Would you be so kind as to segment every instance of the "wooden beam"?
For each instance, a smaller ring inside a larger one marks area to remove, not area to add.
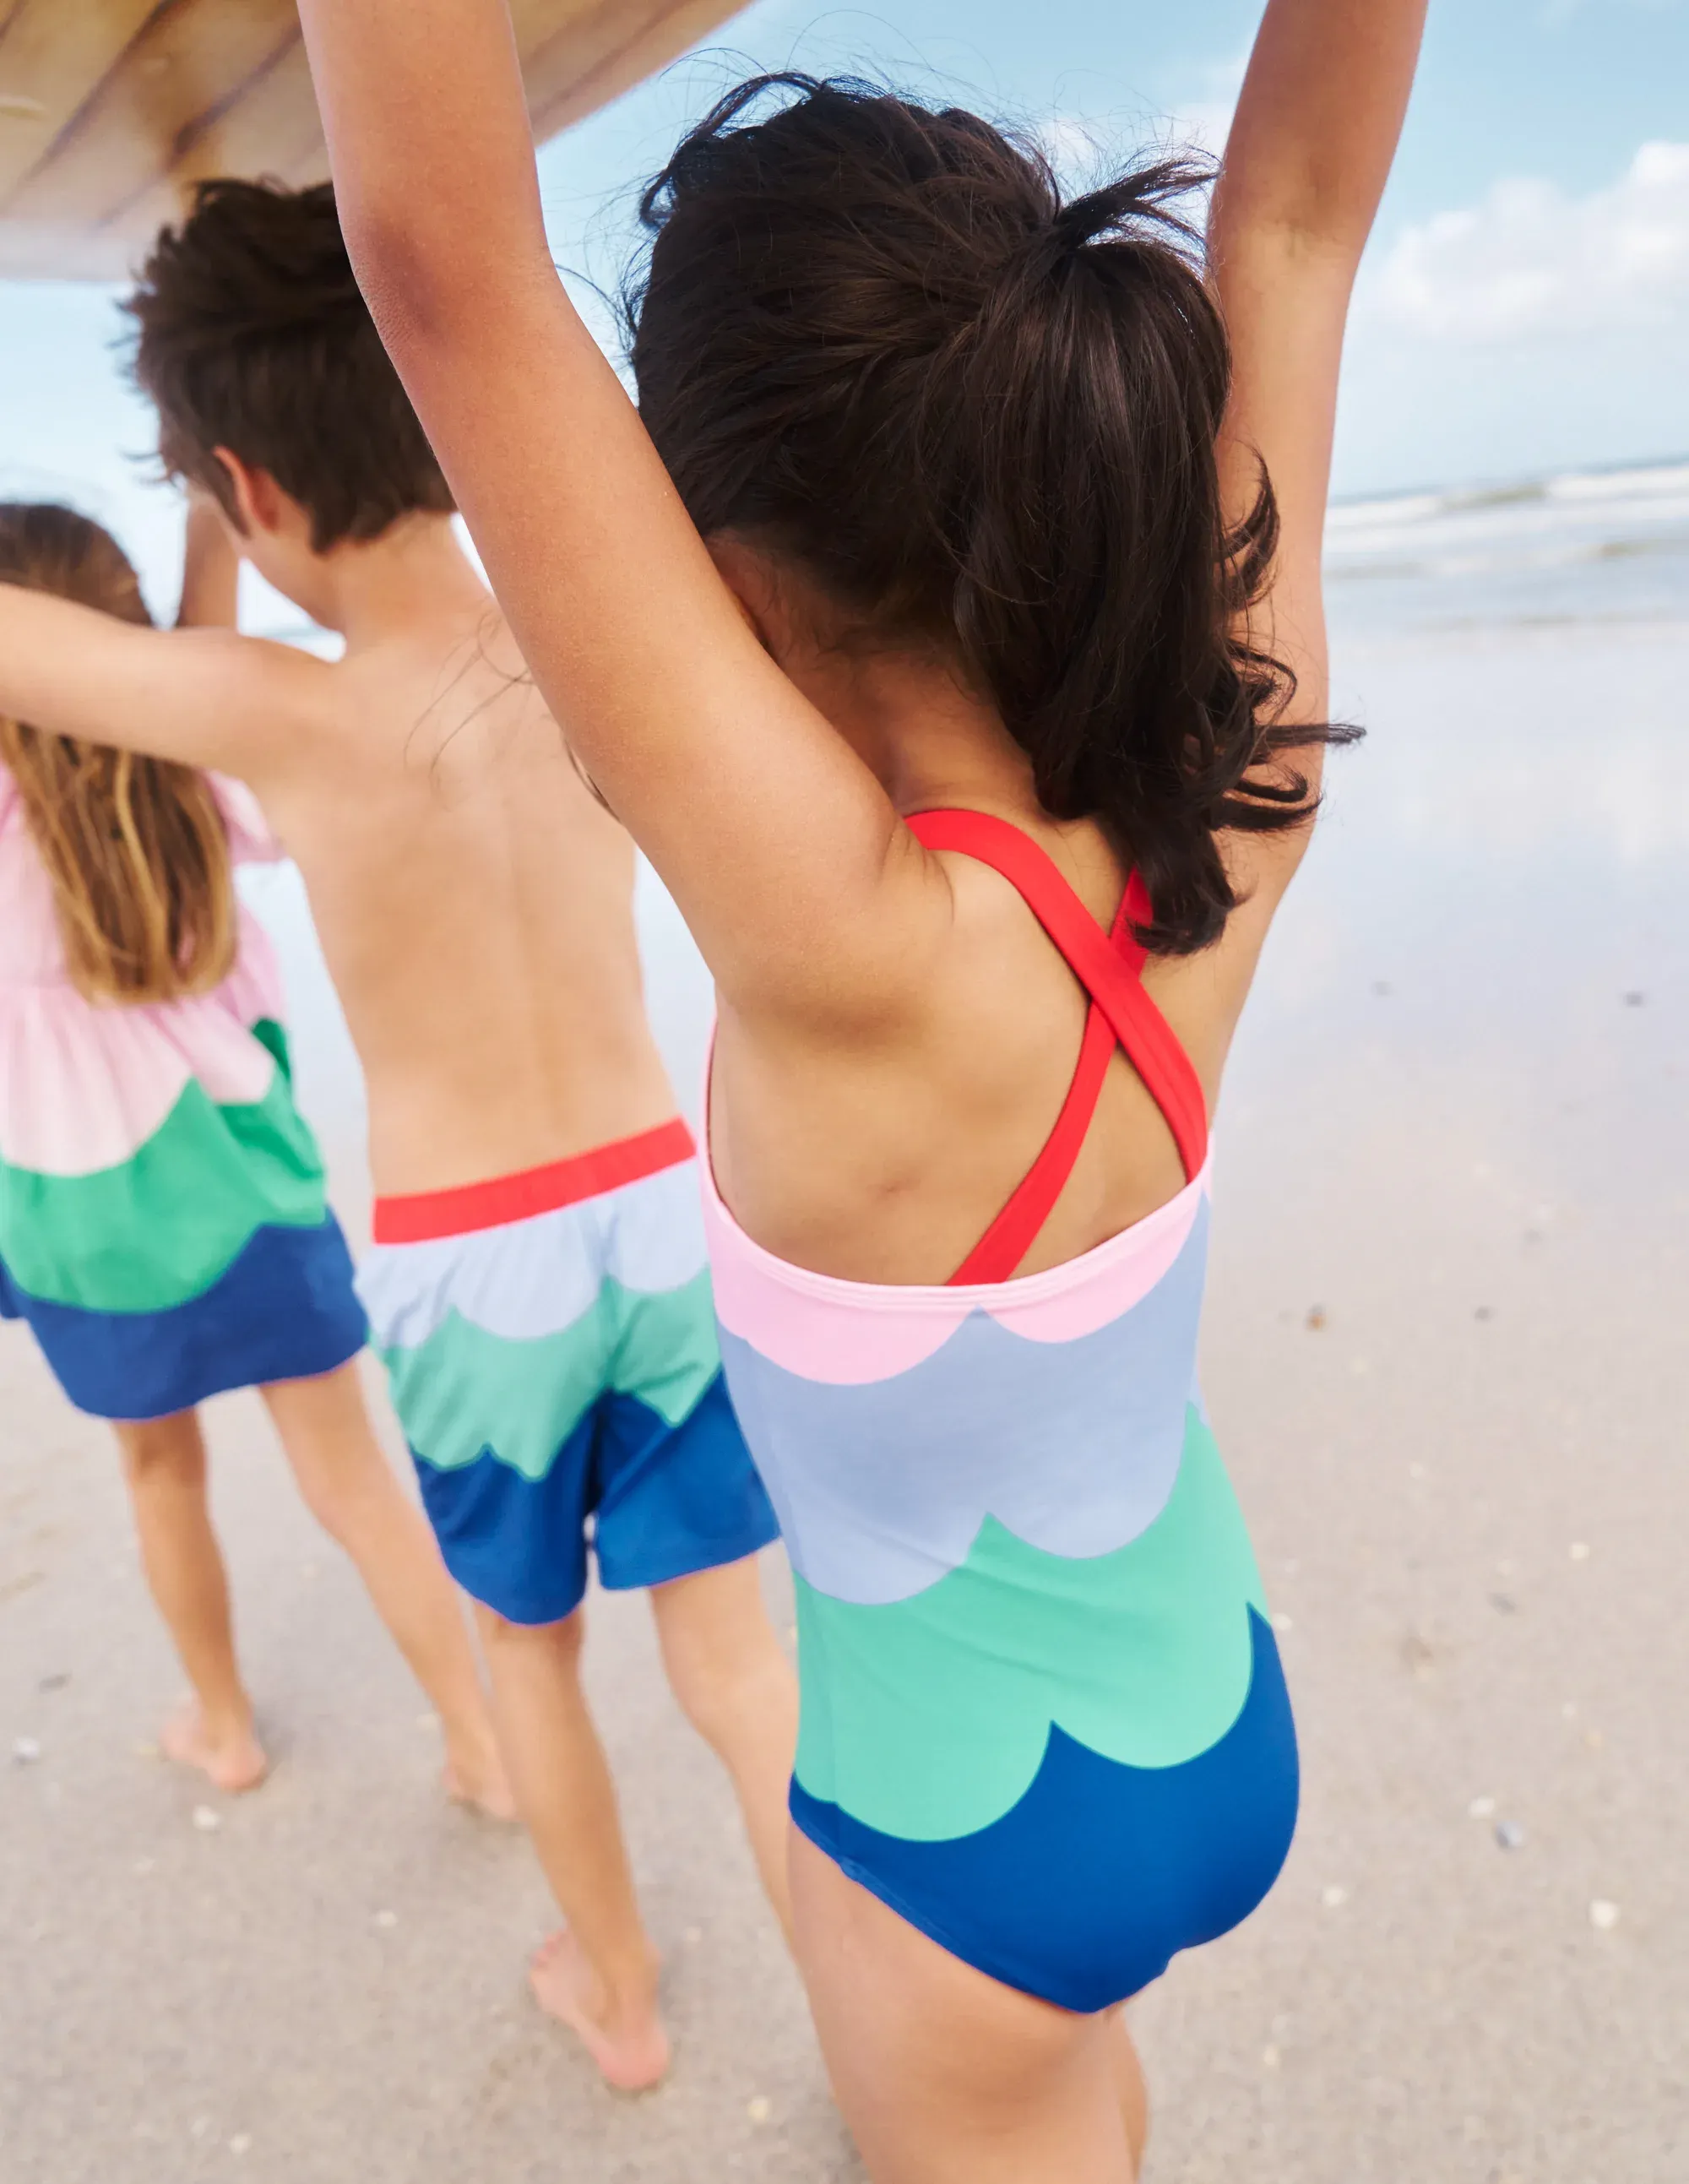
[[[0,276],[119,280],[125,276],[195,181],[217,174],[272,175],[295,185],[323,177],[327,169],[293,0],[0,0]],[[537,137],[541,141],[618,96],[719,26],[744,0],[511,0]]]

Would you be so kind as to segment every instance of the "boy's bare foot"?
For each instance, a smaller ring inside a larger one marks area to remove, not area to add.
[[[250,1724],[213,1731],[197,1702],[189,1699],[166,1720],[160,1735],[159,1746],[165,1757],[176,1763],[198,1769],[220,1790],[231,1794],[253,1791],[264,1781],[270,1763]]]
[[[638,2092],[654,2088],[666,2075],[672,2061],[672,2047],[654,1999],[640,2011],[610,2020],[592,2004],[598,1983],[568,1928],[560,1929],[541,1945],[530,1963],[530,1981],[539,2005],[577,2035],[610,2086],[622,2092]]]
[[[494,1752],[477,1765],[449,1758],[443,1770],[443,1783],[449,1797],[499,1822],[513,1822],[518,1818],[514,1795],[501,1761]]]

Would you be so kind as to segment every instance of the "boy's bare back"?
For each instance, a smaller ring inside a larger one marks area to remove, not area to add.
[[[677,1104],[645,1021],[633,911],[634,854],[629,838],[591,794],[521,665],[502,620],[439,518],[416,519],[445,536],[404,542],[405,584],[381,587],[378,606],[353,605],[346,618],[347,650],[340,662],[288,661],[285,718],[291,732],[219,756],[249,780],[304,878],[318,931],[368,1082],[373,1182],[382,1194],[432,1190],[536,1166],[654,1126],[672,1117]],[[236,639],[256,677],[276,673],[274,649]],[[380,542],[350,553],[380,560],[390,550]]]
[[[200,185],[184,220],[161,231],[125,307],[135,326],[134,376],[157,410],[160,460],[192,494],[181,627],[170,632],[125,625],[67,600],[0,591],[0,704],[41,727],[232,773],[249,783],[299,867],[368,1084],[373,1180],[382,1195],[433,1191],[539,1166],[668,1121],[676,1104],[644,1021],[633,921],[633,850],[579,777],[454,527],[452,495],[370,320],[343,248],[332,190],[224,179]],[[345,644],[338,662],[235,633],[238,558]]]
[[[128,746],[244,778],[302,872],[320,936],[367,1078],[372,1180],[383,1195],[443,1190],[538,1166],[654,1127],[675,1115],[676,1100],[645,1021],[633,909],[635,862],[631,840],[586,786],[446,515],[410,513],[376,539],[312,554],[295,511],[266,532],[253,510],[246,535],[203,505],[195,512],[198,560],[243,549],[346,642],[338,662],[222,628],[150,630],[57,598],[0,585],[0,702],[49,731]]]

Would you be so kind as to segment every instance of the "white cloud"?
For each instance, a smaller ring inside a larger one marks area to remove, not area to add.
[[[1440,214],[1407,231],[1389,252],[1370,284],[1372,307],[1396,326],[1435,340],[1469,344],[1591,332],[1635,331],[1689,325],[1689,143],[1644,142],[1619,181],[1580,198],[1569,196],[1548,181],[1528,177],[1502,181],[1477,206]]]

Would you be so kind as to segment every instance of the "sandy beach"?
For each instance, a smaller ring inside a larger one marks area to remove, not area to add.
[[[1221,1114],[1206,1393],[1257,1538],[1300,1718],[1305,1771],[1302,1830],[1279,1890],[1243,1930],[1173,1970],[1134,2010],[1157,2104],[1148,2184],[1681,2184],[1689,2137],[1689,1869],[1682,1855],[1689,1635],[1675,1605],[1689,1512],[1689,627],[1643,616],[1543,621],[1383,615],[1340,599],[1337,703],[1372,732],[1335,769],[1329,821],[1277,933]],[[102,1429],[67,1410],[19,1329],[0,1334],[0,2164],[6,2183],[359,2184],[841,2184],[861,2175],[831,2109],[797,1986],[756,1892],[723,1782],[663,1691],[642,1601],[595,1601],[590,1658],[681,2046],[672,2082],[639,2103],[618,2102],[527,2000],[521,1973],[548,1903],[521,1838],[447,1808],[421,1706],[338,1558],[311,1529],[251,1397],[215,1407],[218,1490],[249,1672],[280,1763],[259,1796],[222,1801],[159,1761],[150,1743],[177,1680],[137,1574],[114,1458]],[[355,1086],[285,879],[270,905],[290,961],[304,1095],[331,1147],[348,1225],[362,1216]],[[648,922],[655,1009],[688,1090],[708,1001],[694,959],[655,897]]]

